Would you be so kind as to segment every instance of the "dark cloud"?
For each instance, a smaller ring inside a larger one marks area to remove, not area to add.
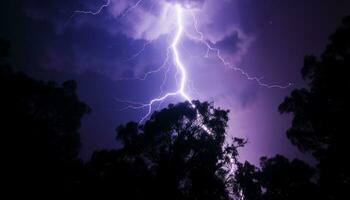
[[[230,53],[234,53],[239,50],[240,50],[239,44],[243,43],[245,42],[243,38],[238,34],[240,33],[236,32],[235,33],[221,40],[214,44],[216,47],[226,52]]]

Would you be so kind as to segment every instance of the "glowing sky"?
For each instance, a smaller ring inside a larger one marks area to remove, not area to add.
[[[248,138],[250,142],[242,151],[242,159],[248,159],[254,162],[261,156],[282,153],[290,157],[300,156],[287,140],[285,134],[290,122],[289,116],[280,116],[276,109],[284,97],[295,87],[303,86],[299,73],[305,53],[320,53],[326,43],[327,37],[340,23],[340,19],[350,11],[350,4],[346,0],[334,1],[311,0],[300,2],[292,0],[196,0],[190,1],[160,0],[111,0],[106,7],[106,0],[55,0],[49,1],[35,0],[1,2],[1,25],[0,35],[10,39],[14,46],[14,61],[19,68],[41,79],[53,79],[58,81],[73,79],[78,80],[79,96],[92,107],[93,111],[83,122],[82,132],[83,152],[82,156],[86,158],[94,149],[118,147],[113,129],[120,124],[132,120],[138,121],[147,113],[147,109],[124,109],[132,103],[149,103],[153,98],[162,96],[168,91],[177,91],[182,79],[178,68],[174,67],[173,52],[168,53],[179,30],[174,4],[182,4],[183,37],[176,44],[182,63],[186,68],[187,83],[182,87],[188,96],[194,99],[213,101],[215,105],[231,110],[229,135]],[[172,102],[184,101],[183,95],[167,98],[163,104],[156,104],[155,108],[161,108]],[[220,50],[220,55],[230,64],[225,66],[215,51],[207,51],[207,45]],[[263,87],[277,84],[283,86],[291,82],[295,85],[286,89]],[[233,68],[238,67],[249,74],[249,78]],[[259,79],[248,80],[251,76]]]

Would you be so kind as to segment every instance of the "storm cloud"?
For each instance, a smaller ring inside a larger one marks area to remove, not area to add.
[[[234,62],[239,62],[253,41],[254,36],[247,33],[238,26],[238,21],[233,20],[238,16],[237,1],[193,0],[174,1],[167,0],[159,1],[153,0],[147,1],[111,0],[108,6],[103,8],[98,15],[84,14],[75,11],[88,11],[95,12],[109,1],[64,1],[58,0],[48,1],[33,0],[35,1],[24,1],[21,8],[29,23],[26,35],[40,35],[42,31],[30,25],[47,26],[47,34],[52,36],[48,39],[42,38],[39,43],[42,48],[40,55],[33,55],[33,58],[39,57],[37,63],[45,67],[49,66],[54,69],[80,73],[87,70],[94,71],[109,75],[114,79],[122,78],[127,70],[135,77],[140,76],[147,71],[160,65],[161,61],[149,57],[145,59],[141,56],[135,61],[127,63],[123,62],[131,57],[143,48],[146,43],[151,43],[146,47],[155,54],[162,52],[167,48],[166,38],[175,32],[175,20],[174,3],[184,4],[184,15],[187,29],[193,33],[193,26],[192,13],[198,20],[198,27],[204,34],[205,39],[220,48],[223,47],[222,52]],[[158,48],[161,44],[163,48]]]

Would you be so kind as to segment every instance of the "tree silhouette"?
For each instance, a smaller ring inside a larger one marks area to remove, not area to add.
[[[348,76],[350,71],[350,16],[343,19],[343,23],[330,38],[330,43],[322,55],[319,59],[312,55],[306,56],[302,70],[303,79],[308,82],[308,88],[297,89],[292,92],[290,96],[286,98],[279,108],[282,113],[292,113],[294,117],[292,123],[292,127],[288,130],[287,135],[291,142],[297,146],[304,152],[311,152],[319,162],[318,167],[320,171],[320,182],[322,190],[329,199],[349,199],[348,193],[350,177],[349,171],[350,167],[350,160],[348,155],[349,137],[349,126],[348,122],[350,110],[349,97],[350,85]]]
[[[0,98],[2,145],[5,149],[4,165],[8,171],[8,176],[9,185],[14,185],[20,189],[28,188],[35,190],[41,190],[45,188],[53,189],[59,186],[61,190],[73,183],[76,175],[77,166],[82,165],[78,159],[78,155],[80,147],[80,138],[78,130],[82,116],[90,110],[88,106],[79,100],[76,94],[76,85],[75,81],[65,81],[62,86],[58,86],[53,82],[47,82],[37,81],[27,76],[22,73],[16,72],[11,69],[8,57],[10,52],[8,43],[0,39],[0,84],[1,98]]]
[[[229,173],[237,155],[237,148],[245,145],[245,140],[235,138],[231,144],[225,144],[225,139],[228,116],[228,111],[216,109],[210,104],[193,101],[195,108],[188,102],[176,104],[155,113],[143,126],[132,122],[117,128],[117,138],[124,144],[123,148],[116,150],[95,152],[91,160],[87,165],[87,172],[92,186],[87,187],[102,189],[106,193],[112,193],[118,190],[118,196],[130,199],[148,198],[153,199],[229,199],[229,192],[227,187],[230,178]],[[210,131],[209,132],[202,128],[204,124]]]
[[[259,169],[247,161],[243,163],[238,163],[237,168],[234,174],[234,177],[232,185],[233,190],[236,195],[237,199],[255,200],[259,200],[262,199],[262,187],[261,183],[259,179]]]
[[[9,43],[0,39],[0,88],[2,92],[1,105],[1,120],[5,154],[4,161],[7,174],[5,180],[18,191],[29,191],[40,195],[44,190],[57,193],[76,192],[82,195],[97,193],[102,194],[116,195],[123,199],[229,199],[231,194],[229,187],[232,179],[231,172],[234,165],[237,161],[238,152],[236,148],[244,146],[245,140],[234,137],[230,143],[226,141],[226,131],[228,119],[228,111],[214,108],[212,104],[195,101],[176,104],[154,113],[146,123],[142,125],[132,122],[117,128],[117,139],[123,143],[123,147],[115,150],[106,150],[96,151],[86,164],[79,160],[78,156],[80,145],[79,129],[82,116],[90,111],[89,107],[78,99],[76,92],[76,83],[72,81],[66,81],[59,87],[53,82],[38,81],[11,69],[9,55]]]
[[[237,169],[235,172],[235,178],[233,186],[235,193],[240,194],[246,200],[282,200],[317,199],[322,199],[320,195],[318,185],[311,180],[314,178],[315,170],[303,162],[297,159],[290,161],[286,158],[280,155],[270,158],[262,157],[260,163],[260,168],[258,168],[246,161],[244,164],[239,164]]]

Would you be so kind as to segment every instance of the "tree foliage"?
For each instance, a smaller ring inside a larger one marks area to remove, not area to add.
[[[116,150],[95,152],[91,161],[87,164],[90,174],[98,182],[98,186],[94,185],[93,188],[101,188],[107,192],[113,192],[115,187],[121,188],[119,195],[130,198],[171,199],[230,199],[230,193],[227,187],[231,178],[229,174],[237,155],[237,147],[242,147],[246,141],[236,138],[231,145],[225,144],[226,129],[228,120],[228,111],[214,108],[212,104],[194,101],[195,108],[188,102],[171,105],[161,111],[155,112],[147,122],[143,125],[132,122],[117,128],[117,138],[124,144],[123,148]],[[209,133],[203,126],[210,130]]]
[[[280,155],[277,155],[272,158],[262,157],[260,161],[260,169],[246,161],[245,163],[240,163],[235,173],[235,178],[233,186],[235,193],[241,195],[242,198],[246,200],[287,200],[310,199],[322,199],[319,192],[320,191],[318,185],[313,181],[315,170],[303,162],[297,159],[290,161],[286,158]]]
[[[76,94],[76,85],[75,81],[66,81],[60,87],[53,82],[45,82],[32,79],[22,73],[13,71],[10,66],[9,57],[10,50],[7,42],[0,40],[0,89],[1,93],[0,104],[1,128],[3,147],[5,150],[5,168],[14,173],[8,173],[9,177],[9,184],[22,185],[21,189],[27,187],[38,189],[44,186],[48,188],[54,188],[58,185],[63,184],[70,184],[74,176],[74,166],[79,165],[78,155],[80,147],[80,136],[78,131],[80,126],[80,121],[84,114],[88,113],[90,109],[87,105],[79,100]]]
[[[324,190],[331,199],[339,199],[345,195],[349,198],[348,192],[350,177],[349,171],[350,167],[350,160],[348,154],[349,135],[348,116],[350,112],[350,98],[349,94],[350,88],[350,84],[348,76],[350,73],[350,16],[344,18],[343,23],[330,38],[330,42],[320,59],[313,55],[306,56],[302,73],[304,79],[308,84],[308,88],[297,89],[292,92],[290,96],[286,98],[279,108],[282,113],[292,113],[294,117],[292,123],[292,127],[288,130],[287,135],[291,142],[297,146],[304,152],[311,152],[319,162],[320,176],[320,181]]]

